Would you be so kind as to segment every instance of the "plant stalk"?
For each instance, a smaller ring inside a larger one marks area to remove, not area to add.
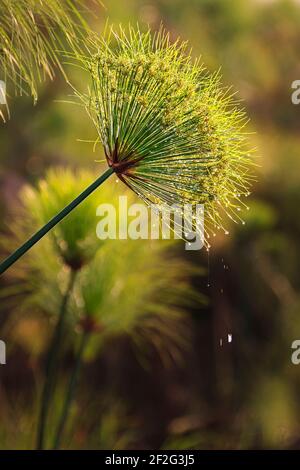
[[[90,336],[90,331],[86,331],[83,332],[73,368],[68,386],[62,411],[59,421],[56,433],[54,440],[53,449],[59,449],[65,426],[69,413],[70,407],[72,403],[79,374],[81,366],[82,360],[83,355]]]
[[[14,252],[0,264],[0,275],[2,274],[31,248],[44,236],[56,225],[63,219],[75,208],[94,191],[114,172],[114,168],[109,168],[99,177],[70,203],[55,216],[22,245]]]
[[[63,297],[59,313],[59,317],[50,346],[46,364],[45,377],[45,381],[43,389],[42,396],[39,419],[38,423],[37,440],[36,449],[41,450],[44,448],[45,432],[49,410],[52,395],[55,387],[57,367],[57,361],[62,339],[67,308],[69,298],[73,288],[76,276],[76,271],[71,271],[67,288]]]

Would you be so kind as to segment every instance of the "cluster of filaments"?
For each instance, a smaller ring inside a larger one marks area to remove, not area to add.
[[[114,167],[120,178],[148,204],[164,206],[190,204],[203,204],[205,208],[205,243],[209,247],[208,239],[220,229],[228,233],[222,221],[223,211],[235,222],[241,221],[239,214],[242,205],[241,196],[248,196],[251,177],[249,170],[250,156],[244,131],[245,120],[244,112],[237,109],[230,94],[220,87],[218,74],[208,74],[198,61],[194,62],[186,52],[186,45],[178,42],[171,44],[168,35],[161,31],[154,36],[130,29],[128,36],[121,31],[102,43],[97,55],[84,61],[92,76],[92,88],[87,100],[87,106],[97,128],[109,165]]]
[[[88,42],[86,26],[80,12],[87,9],[82,0],[69,0],[65,1],[57,0],[0,0],[0,79],[14,84],[15,91],[21,94],[30,92],[36,101],[38,83],[48,77],[53,80],[56,67],[62,68],[60,63],[58,50],[62,50],[67,45],[75,48],[79,38],[84,38]]]

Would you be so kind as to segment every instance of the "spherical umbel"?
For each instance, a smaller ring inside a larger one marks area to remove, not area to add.
[[[92,84],[88,97],[84,97],[87,108],[96,126],[109,166],[113,167],[119,178],[148,204],[172,205],[193,204],[205,204],[206,238],[220,228],[226,231],[222,222],[222,211],[235,221],[241,220],[239,216],[242,196],[248,196],[251,178],[251,160],[247,136],[244,130],[246,119],[244,111],[239,109],[228,90],[221,87],[219,73],[209,74],[198,60],[192,60],[186,44],[178,41],[171,43],[168,34],[162,30],[154,34],[149,31],[145,33],[130,27],[126,34],[121,28],[118,32],[111,30],[107,37],[99,41],[98,54],[80,59],[91,74]]]

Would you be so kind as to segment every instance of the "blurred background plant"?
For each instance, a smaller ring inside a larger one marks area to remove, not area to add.
[[[146,344],[156,349],[166,364],[180,360],[181,351],[187,348],[189,343],[188,330],[183,320],[184,307],[197,306],[205,300],[191,285],[192,276],[199,275],[199,269],[179,257],[174,251],[175,240],[162,244],[158,241],[144,240],[99,240],[96,235],[96,209],[100,202],[99,195],[92,195],[71,214],[34,250],[13,267],[10,274],[12,282],[7,291],[7,299],[11,299],[13,312],[7,324],[8,329],[15,328],[24,318],[48,321],[48,332],[54,319],[54,332],[50,334],[50,354],[47,358],[38,429],[38,448],[43,448],[47,439],[47,422],[56,385],[60,361],[62,342],[65,355],[69,350],[75,354],[74,365],[66,392],[61,391],[63,404],[60,419],[51,412],[52,425],[59,421],[52,445],[59,447],[73,397],[82,359],[86,352],[90,360],[101,351],[107,339],[123,334],[131,337],[136,349],[141,351]],[[31,187],[25,187],[21,195],[23,207],[15,217],[16,223],[11,229],[17,240],[25,239],[69,201],[93,180],[93,174],[85,170],[74,172],[64,169],[51,169],[36,190]],[[114,186],[107,184],[101,194],[101,201],[107,201],[117,208],[118,198]],[[5,236],[2,244],[8,248],[17,241]],[[127,215],[117,213],[118,224],[124,224],[121,219]],[[11,288],[14,294],[18,291],[18,297],[11,297]],[[134,198],[130,192],[127,198],[133,202]],[[120,194],[124,194],[120,187]]]
[[[261,156],[258,183],[249,201],[250,210],[244,214],[246,226],[231,226],[230,237],[217,237],[210,252],[191,253],[172,247],[185,260],[206,268],[207,275],[193,278],[192,286],[209,298],[208,306],[190,307],[184,321],[189,333],[189,347],[172,367],[166,367],[153,345],[145,340],[137,355],[136,342],[130,334],[108,336],[103,347],[98,334],[88,345],[75,399],[64,435],[63,447],[75,448],[299,448],[299,399],[300,380],[299,369],[290,362],[292,340],[300,338],[299,310],[299,223],[297,215],[300,200],[299,181],[299,107],[291,103],[291,83],[299,77],[300,6],[296,0],[252,0],[247,2],[220,0],[131,0],[126,3],[110,0],[94,28],[102,32],[107,18],[114,23],[150,24],[151,28],[158,29],[161,21],[175,39],[178,35],[190,41],[195,56],[200,55],[211,71],[222,65],[223,83],[234,85],[251,118],[249,129],[258,131],[252,139]],[[72,168],[83,167],[96,175],[99,171],[99,163],[91,163],[92,145],[81,140],[96,140],[95,132],[81,109],[60,102],[69,91],[65,83],[57,78],[42,85],[37,106],[25,97],[15,99],[11,105],[13,118],[0,128],[1,155],[0,166],[1,201],[0,206],[3,236],[10,233],[3,221],[15,221],[21,202],[17,195],[25,183],[32,183],[45,175],[48,168],[62,164]],[[13,324],[16,303],[21,304],[18,290],[23,288],[18,272],[0,280],[6,302],[1,298],[1,338],[7,342],[7,366],[1,366],[1,431],[1,448],[28,448],[33,446],[37,413],[36,402],[42,379],[41,369],[49,334],[48,322],[54,317],[36,305],[36,317],[29,305]],[[57,389],[49,421],[50,436],[55,432],[57,421],[51,417],[60,413],[62,396],[73,364],[80,333],[75,344],[71,338],[65,340]],[[70,318],[78,318],[80,312],[70,302]],[[47,256],[47,269],[60,258]],[[54,287],[54,294],[46,305],[61,297]],[[42,258],[44,248],[40,245],[34,252]],[[163,334],[158,332],[155,340],[164,344]],[[77,81],[84,80],[84,75],[78,70]],[[97,160],[104,158],[97,145]],[[112,180],[115,191],[122,185]],[[145,321],[135,327],[141,332]],[[180,321],[174,330],[181,332]],[[59,283],[60,292],[65,285],[63,281]],[[68,268],[61,270],[65,279]],[[228,343],[228,334],[232,334],[232,341]]]
[[[38,85],[47,78],[53,80],[55,75],[55,70],[59,69],[64,75],[63,62],[63,52],[69,48],[73,50],[78,48],[82,49],[85,43],[87,50],[89,42],[88,38],[92,33],[84,16],[90,10],[85,2],[81,0],[51,0],[46,2],[42,0],[2,0],[0,6],[0,36],[1,40],[0,59],[0,68],[1,78],[5,83],[8,94],[14,92],[18,94],[30,94],[36,102],[38,95]],[[98,0],[91,0],[94,5],[102,3]]]

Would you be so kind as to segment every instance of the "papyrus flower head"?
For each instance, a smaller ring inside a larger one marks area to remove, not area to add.
[[[228,89],[221,88],[219,73],[209,74],[199,60],[193,61],[185,43],[178,41],[171,43],[169,35],[162,30],[152,35],[150,31],[144,33],[130,27],[127,33],[121,29],[117,32],[112,30],[99,44],[98,53],[90,57],[81,58],[85,67],[91,73],[92,85],[90,91],[84,98],[87,108],[96,126],[109,166],[113,167],[121,180],[134,191],[148,204],[171,205],[204,204],[206,223],[205,231],[207,246],[210,234],[221,228],[226,232],[222,219],[222,212],[226,212],[233,220],[238,220],[242,196],[248,195],[251,176],[249,171],[250,157],[247,139],[244,129],[246,119],[243,111],[238,108]]]

